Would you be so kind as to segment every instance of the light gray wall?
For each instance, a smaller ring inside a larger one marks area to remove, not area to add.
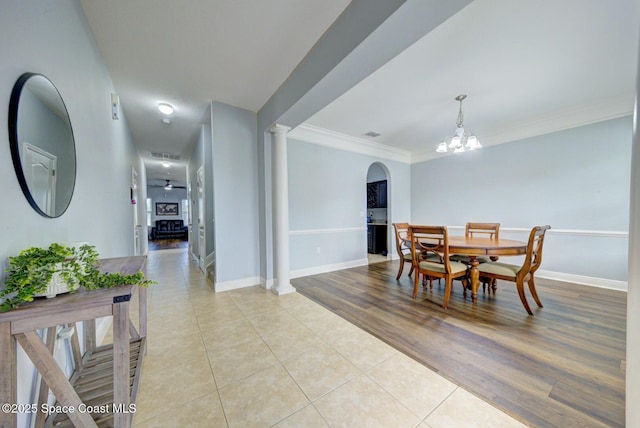
[[[273,255],[272,200],[272,188],[271,184],[273,180],[271,167],[272,159],[271,134],[265,131],[257,133],[258,186],[259,222],[259,243],[260,265],[260,274],[261,282],[264,287],[270,287],[274,277],[273,272]]]
[[[18,77],[25,72],[36,72],[47,76],[58,89],[68,109],[76,143],[77,169],[76,187],[69,208],[59,219],[47,219],[37,214],[26,201],[15,176],[10,154],[7,129],[0,133],[0,181],[5,209],[0,211],[2,243],[0,247],[0,270],[3,283],[7,258],[30,246],[47,246],[53,242],[67,243],[85,241],[94,244],[102,257],[128,256],[133,254],[133,209],[130,198],[131,168],[135,166],[139,173],[143,167],[124,118],[118,121],[111,120],[110,96],[115,90],[78,1],[60,0],[54,2],[33,0],[28,2],[6,1],[0,5],[0,55],[0,117],[5,118],[1,123],[6,126],[10,94]],[[18,397],[21,403],[30,403],[30,380],[34,370],[20,354],[18,378]],[[24,426],[25,420],[21,415],[17,426]]]
[[[168,191],[161,187],[149,187],[147,191],[147,197],[151,199],[152,204],[151,207],[152,212],[151,215],[151,222],[152,226],[155,226],[155,220],[170,219],[183,219],[182,206],[182,200],[187,198],[187,193],[186,189],[181,189],[175,188]],[[178,203],[179,208],[178,215],[172,216],[156,216],[156,203]]]
[[[7,131],[0,133],[0,175],[4,201],[11,201],[11,209],[2,210],[0,217],[5,227],[0,258],[4,261],[6,257],[27,246],[47,244],[54,241],[63,242],[87,241],[95,245],[103,257],[131,255],[133,248],[133,212],[130,199],[131,168],[135,167],[140,173],[142,166],[124,118],[118,121],[111,120],[110,97],[115,90],[78,2],[64,0],[55,3],[40,1],[28,2],[3,2],[0,17],[0,28],[4,42],[0,44],[0,54],[3,59],[0,69],[0,108],[0,117],[8,117],[9,96],[16,80],[22,73],[30,71],[44,74],[56,85],[66,104],[75,136],[77,163],[77,179],[73,198],[67,212],[60,219],[45,219],[33,211],[22,194],[11,161]]]
[[[388,169],[389,223],[396,221],[408,221],[410,213],[410,165],[294,140],[288,140],[288,153],[290,237],[291,271],[321,269],[326,266],[346,264],[366,260],[367,254],[366,216],[367,208],[366,191],[367,173],[372,163],[379,162]],[[388,241],[393,249],[390,231]]]
[[[216,283],[240,280],[254,280],[254,284],[258,284],[260,273],[259,250],[259,194],[258,177],[257,120],[255,113],[214,101],[212,109],[213,177],[215,200],[215,238],[216,260]]]
[[[536,225],[549,224],[552,228],[546,240],[542,270],[623,281],[627,280],[627,238],[598,233],[604,231],[627,232],[629,223],[629,188],[632,117],[623,117],[509,143],[413,165],[411,172],[412,191],[411,222],[416,223],[460,226],[469,221],[484,221],[499,222],[503,228],[530,228]],[[554,233],[554,230],[583,230],[591,233]],[[511,238],[501,230],[501,237]],[[514,237],[526,239],[526,235]]]

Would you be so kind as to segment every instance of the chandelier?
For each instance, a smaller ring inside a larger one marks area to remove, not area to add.
[[[465,152],[465,149],[474,150],[482,147],[479,140],[476,136],[463,126],[463,122],[462,101],[468,96],[463,94],[456,97],[455,100],[460,102],[459,113],[457,119],[457,128],[453,136],[446,137],[437,147],[436,152],[445,153],[451,149],[455,153]]]

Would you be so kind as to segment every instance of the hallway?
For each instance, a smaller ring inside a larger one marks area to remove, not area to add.
[[[199,271],[195,262],[189,261],[186,249],[150,252],[146,275],[159,283],[150,289],[148,345],[135,418],[135,427],[339,427],[445,427],[464,426],[519,427],[523,425],[430,370],[298,293],[278,296],[258,286],[214,294],[212,286]]]

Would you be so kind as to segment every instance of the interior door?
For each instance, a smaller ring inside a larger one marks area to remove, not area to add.
[[[137,205],[138,199],[138,174],[136,170],[132,168],[132,173],[131,192],[133,212],[133,227],[134,249],[134,255],[141,255],[141,231],[142,227],[139,221],[138,209]]]
[[[189,206],[188,215],[188,219],[187,223],[188,227],[188,248],[189,254],[193,254],[193,203],[191,186],[191,182],[187,182],[187,198]]]
[[[205,204],[204,181],[204,168],[200,167],[197,172],[197,180],[196,184],[197,188],[198,214],[198,250],[199,266],[202,272],[204,273],[206,269],[205,261],[206,257],[206,245],[205,234],[206,230],[205,221]]]
[[[57,158],[56,156],[30,144],[25,142],[23,146],[23,170],[25,174],[25,179],[30,190],[31,195],[39,208],[46,214],[51,216],[55,216],[55,198],[56,178]]]

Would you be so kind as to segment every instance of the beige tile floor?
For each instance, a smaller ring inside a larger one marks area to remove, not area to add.
[[[150,290],[148,344],[134,422],[136,427],[411,427],[519,427],[523,425],[374,337],[297,293],[278,296],[257,286],[217,294],[184,251],[158,251],[149,255],[147,276],[159,283]]]

